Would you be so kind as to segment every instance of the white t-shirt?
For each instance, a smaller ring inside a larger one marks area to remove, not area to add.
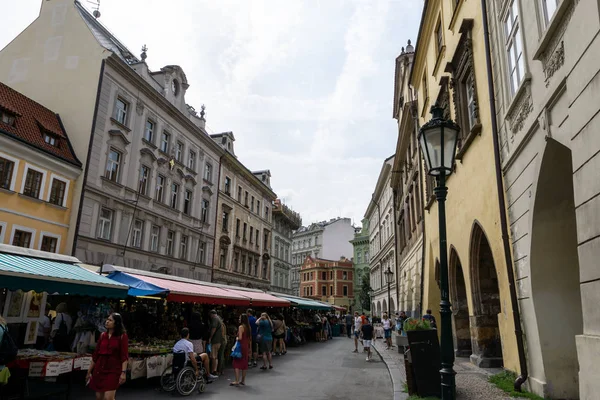
[[[382,323],[383,329],[391,329],[391,320],[389,319],[382,319]]]
[[[354,324],[355,330],[360,330],[360,329],[362,325],[362,318],[359,316],[354,318]]]
[[[52,331],[60,329],[60,325],[63,319],[66,325],[68,334],[71,331],[73,322],[72,323],[72,319],[70,315],[65,313],[60,313],[56,316],[52,329]]]
[[[193,345],[189,340],[185,339],[181,339],[174,345],[173,349],[173,353],[184,353],[188,354],[194,352]]]

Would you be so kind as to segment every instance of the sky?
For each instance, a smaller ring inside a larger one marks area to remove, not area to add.
[[[147,63],[152,71],[173,63],[182,67],[190,84],[185,101],[199,110],[202,103],[206,105],[207,130],[211,133],[234,131],[237,158],[251,170],[269,169],[272,175],[271,186],[283,201],[302,216],[304,225],[337,217],[349,217],[359,226],[371,197],[384,160],[395,152],[398,129],[392,114],[395,59],[409,40],[416,41],[423,0],[288,0],[282,1],[234,0],[100,0],[100,21],[138,57],[143,44],[147,45]],[[42,0],[0,0],[0,9],[10,10],[11,18],[4,18],[0,32],[0,50],[37,17]],[[80,1],[91,11],[95,5],[85,0]]]

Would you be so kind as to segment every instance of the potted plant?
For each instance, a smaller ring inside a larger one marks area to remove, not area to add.
[[[416,386],[416,392],[420,397],[435,396],[441,396],[440,359],[440,351],[437,330],[431,327],[430,321],[419,319],[409,318],[404,323],[404,329],[407,334],[411,361],[410,365],[413,377],[413,382]]]

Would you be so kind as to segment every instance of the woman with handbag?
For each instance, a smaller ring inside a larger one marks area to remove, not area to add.
[[[237,358],[233,358],[232,362],[235,374],[235,381],[230,383],[230,386],[238,386],[240,385],[245,386],[245,378],[248,367],[249,355],[251,353],[250,348],[251,342],[250,338],[251,334],[251,330],[247,314],[242,314],[239,319],[240,323],[238,330],[235,347],[239,346],[241,351],[241,357]],[[240,370],[242,374],[242,378],[240,382]]]
[[[126,382],[126,376],[128,360],[128,337],[120,314],[112,313],[105,322],[106,332],[102,333],[98,342],[92,358],[92,361],[87,373],[86,380],[90,388],[96,392],[96,400],[114,400],[118,387]]]

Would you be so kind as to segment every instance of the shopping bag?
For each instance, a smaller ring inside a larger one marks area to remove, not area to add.
[[[230,353],[231,358],[240,359],[242,358],[242,354],[241,343],[238,341],[237,340],[234,346],[233,346],[231,354]]]

